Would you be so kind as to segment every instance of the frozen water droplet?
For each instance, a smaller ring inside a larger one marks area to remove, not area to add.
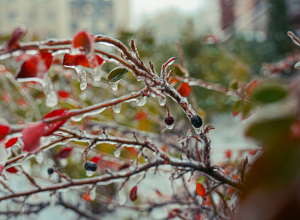
[[[151,95],[154,99],[156,96],[157,95],[153,92],[151,92]]]
[[[96,187],[92,187],[94,188],[90,191],[90,196],[91,200],[95,200],[96,196]]]
[[[80,89],[82,90],[86,89],[87,85],[86,75],[86,71],[85,71],[84,67],[80,66],[75,66],[75,68],[74,68],[79,78],[80,84]]]
[[[176,123],[171,124],[173,125],[167,125],[165,126],[169,129],[173,129],[174,128],[174,124]]]
[[[12,155],[11,148],[11,147],[7,148],[6,149],[7,157],[10,157]]]
[[[115,105],[112,107],[114,112],[116,113],[120,113],[122,105],[122,101],[121,103],[119,103]]]
[[[118,89],[118,81],[116,82],[112,82],[111,85],[112,90],[115,91]]]
[[[160,106],[164,106],[166,103],[166,98],[162,93],[159,97],[158,95],[158,102]]]
[[[119,193],[118,197],[119,197],[118,201],[119,205],[124,205],[126,202],[126,197],[122,189],[121,191],[120,189]]]
[[[142,106],[146,104],[146,98],[148,97],[145,96],[143,97],[138,98],[137,97],[136,102],[138,106]]]
[[[102,74],[101,70],[99,66],[96,66],[96,67],[92,69],[92,72],[94,81],[100,81],[102,76]]]
[[[119,157],[121,152],[121,147],[116,147],[114,152],[114,156],[117,157]]]
[[[86,176],[90,177],[96,172],[91,171],[86,171]]]
[[[51,91],[50,93],[46,95],[46,106],[51,107],[53,107],[57,105],[58,101],[57,95],[55,91]]]
[[[60,165],[63,167],[67,166],[68,162],[67,159],[61,159],[60,161]]]
[[[201,132],[201,128],[197,128],[193,127],[196,134],[200,134]]]
[[[36,156],[36,160],[40,165],[42,163],[43,159],[43,152],[38,152]]]

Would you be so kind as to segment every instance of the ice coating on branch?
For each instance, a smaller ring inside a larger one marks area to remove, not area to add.
[[[11,147],[7,148],[6,149],[7,157],[10,157],[12,155],[11,148]]]
[[[9,178],[8,172],[7,172],[5,168],[2,172],[1,177],[2,175],[3,180],[7,181]]]
[[[43,159],[43,151],[42,153],[41,151],[37,153],[36,157],[36,161],[40,164],[42,163]]]
[[[136,104],[139,106],[144,106],[146,103],[146,98],[148,97],[144,96],[136,99]]]
[[[173,125],[167,125],[165,126],[169,129],[173,129],[174,128],[174,124],[176,123],[171,124]]]
[[[75,66],[74,68],[79,78],[80,85],[80,89],[82,90],[86,89],[87,85],[86,72],[84,68],[85,67],[79,66]]]
[[[63,167],[67,166],[68,162],[67,159],[63,158],[64,159],[60,159],[60,165]]]
[[[158,102],[160,106],[164,106],[166,103],[166,99],[165,95],[161,94],[162,95],[158,96]]]
[[[118,88],[118,82],[120,81],[115,81],[117,82],[111,82],[111,87],[113,91],[116,91]]]
[[[114,112],[116,113],[120,113],[122,107],[122,103],[122,102],[115,105],[112,107]]]
[[[46,106],[51,107],[53,107],[57,105],[58,99],[56,92],[53,89],[53,85],[49,76],[48,77],[48,73],[47,72],[44,76],[42,85],[44,89],[44,91],[46,95]]]
[[[91,200],[95,200],[96,196],[96,187],[93,187],[91,191],[90,192],[90,196]]]
[[[82,115],[78,115],[71,117],[71,119],[72,121],[77,122],[81,121],[84,117],[84,114],[80,114]]]
[[[56,198],[55,193],[54,195],[50,195],[50,206],[54,207],[56,203]]]
[[[119,157],[121,152],[121,147],[119,147],[117,146],[114,151],[114,155],[115,157]]]
[[[4,143],[3,139],[0,143],[0,175],[2,170],[3,171],[5,165],[7,160],[7,153],[5,145],[5,141]]]
[[[101,109],[97,109],[93,111],[92,111],[82,114],[71,117],[71,120],[77,122],[81,121],[81,120],[87,116],[90,116],[99,114],[105,110],[107,108],[99,108]],[[88,108],[90,108],[95,106],[91,106]]]

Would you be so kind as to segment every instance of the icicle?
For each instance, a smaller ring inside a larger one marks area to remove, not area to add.
[[[43,159],[43,152],[38,152],[36,156],[36,160],[40,165],[42,163]]]
[[[86,176],[90,177],[96,172],[93,171],[86,171]]]
[[[118,198],[119,196],[118,201],[119,205],[124,205],[126,202],[126,197],[122,189],[119,191]]]
[[[156,96],[157,95],[153,92],[151,92],[151,95],[154,99]]]
[[[114,112],[116,113],[120,113],[122,106],[122,102],[121,102],[117,104],[112,107]]]
[[[197,128],[193,127],[196,134],[200,134],[201,132],[201,128]]]
[[[84,117],[84,116],[82,113],[81,115],[77,115],[72,117],[71,118],[72,121],[77,122],[81,121]]]
[[[80,89],[82,90],[86,89],[87,85],[86,75],[86,71],[85,71],[84,67],[80,66],[75,66],[75,68],[74,68],[79,78],[80,84]]]
[[[56,92],[53,89],[53,85],[49,76],[48,77],[48,73],[46,73],[43,78],[43,82],[42,85],[44,89],[44,91],[46,95],[46,106],[51,107],[55,107],[53,106],[57,105],[58,100]]]
[[[115,157],[119,157],[121,152],[121,147],[116,147],[114,151],[114,155]]]
[[[91,200],[95,200],[96,196],[96,186],[94,187],[93,188],[90,192],[90,196]]]
[[[165,95],[161,94],[162,95],[158,96],[158,102],[160,106],[164,106],[166,102],[166,98]]]
[[[120,81],[115,81],[117,82],[112,82],[111,85],[112,90],[115,91],[118,89],[118,82]]]
[[[7,148],[6,149],[7,157],[10,157],[12,155],[11,148],[11,147]]]
[[[53,196],[50,195],[50,207],[51,205],[52,207],[55,206],[56,200],[55,195],[51,195]]]
[[[146,98],[148,97],[144,96],[140,98],[138,98],[137,97],[136,102],[138,106],[142,106],[146,104]]]
[[[92,72],[94,81],[100,81],[102,76],[102,74],[101,70],[99,66],[96,66],[96,67],[92,69]]]

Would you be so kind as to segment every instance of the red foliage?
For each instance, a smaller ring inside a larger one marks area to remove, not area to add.
[[[40,73],[44,73],[48,71],[51,65],[53,57],[51,53],[42,53],[35,55],[31,55],[19,56],[18,60],[24,60],[25,58],[25,62],[22,65],[20,70],[17,75],[16,78],[26,78],[35,77]]]
[[[251,149],[247,152],[251,155],[255,155],[256,154],[258,150],[256,149]]]
[[[137,198],[137,186],[135,186],[131,189],[130,193],[130,197],[131,201],[135,201]]]
[[[72,55],[66,53],[64,56],[63,63],[63,65],[68,66],[75,66],[80,65],[87,68],[91,68],[90,64],[89,64],[88,60],[84,54]],[[96,55],[95,56],[98,62],[98,65],[101,65],[104,61],[100,56]]]
[[[62,121],[53,122],[55,123],[48,124],[44,131],[43,136],[49,136],[59,129],[66,121],[67,120],[60,120]],[[67,110],[61,109],[56,109],[58,110],[54,110],[45,115],[43,118],[44,119],[54,118],[60,116],[64,116],[68,115],[69,112]]]
[[[97,164],[102,158],[102,156],[95,156],[89,161],[91,161]]]
[[[59,97],[64,99],[68,98],[70,94],[66,91],[64,90],[59,90],[57,93]]]
[[[9,139],[6,143],[5,145],[7,149],[8,148],[16,144],[18,140],[18,137],[16,137]]]
[[[199,196],[204,197],[206,194],[206,190],[204,186],[200,183],[196,183],[196,191]]]
[[[231,150],[227,150],[226,152],[225,150],[225,158],[231,158],[232,154],[232,151]]]
[[[0,123],[0,137],[3,136],[1,135],[5,135],[10,131],[10,127],[5,125],[1,125]],[[3,137],[4,138],[0,138],[0,140],[0,141],[5,138]]]
[[[180,80],[175,77],[171,77],[170,80],[170,85],[173,86],[178,82],[180,82],[178,81]]]
[[[130,164],[128,163],[126,163],[122,165],[118,168],[118,171],[129,168],[130,166]]]
[[[91,197],[89,193],[85,193],[82,198],[83,201],[91,201]]]
[[[250,96],[251,93],[256,86],[257,88],[258,82],[259,81],[255,79],[253,80],[247,84],[245,91],[247,96]]]
[[[168,217],[166,218],[170,219],[175,218],[177,215],[182,213],[182,210],[178,209],[179,208],[176,208],[172,209],[170,212],[169,210]]]
[[[40,138],[43,134],[44,132],[44,128],[48,125],[42,122],[36,122],[29,125],[22,130],[22,137],[24,144],[22,151],[33,152],[37,150],[39,148],[40,144]]]
[[[8,93],[4,92],[6,93],[3,93],[2,97],[2,101],[7,103],[11,101],[11,97]]]
[[[71,155],[73,148],[71,147],[65,147],[61,149],[60,150],[55,156],[56,159],[61,159],[69,157]]]
[[[159,190],[155,190],[155,191],[160,198],[162,195],[162,194]]]
[[[78,48],[83,47],[85,49],[85,53],[88,54],[93,50],[94,39],[93,39],[91,35],[86,32],[88,31],[82,30],[78,32],[77,32],[73,39],[72,45],[74,48]]]
[[[20,171],[14,167],[11,167],[5,170],[10,173],[16,173]]]
[[[27,30],[23,27],[19,27],[15,29],[11,35],[11,36],[7,42],[6,41],[5,48],[5,52],[11,52],[15,49],[19,48],[19,41],[22,36],[25,35],[26,31]]]
[[[191,90],[191,88],[187,82],[183,82],[177,89],[177,90],[181,96],[186,97],[190,94]]]
[[[138,120],[139,121],[147,118],[149,116],[144,112],[140,112],[138,113],[134,116],[134,120]]]

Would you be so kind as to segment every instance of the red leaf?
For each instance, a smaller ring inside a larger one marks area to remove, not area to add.
[[[22,65],[20,70],[17,75],[16,78],[26,78],[35,77],[40,73],[44,73],[48,71],[51,65],[53,58],[52,54],[50,53],[39,53],[41,54],[33,55],[24,54],[26,55],[20,55],[16,60],[18,61],[25,60],[25,61]]]
[[[74,48],[78,48],[83,47],[85,49],[85,53],[88,54],[93,50],[94,44],[94,40],[91,35],[86,32],[85,30],[80,30],[82,31],[77,32],[73,39],[72,45]]]
[[[18,137],[13,137],[15,138],[12,138],[6,142],[5,146],[7,147],[5,148],[8,148],[16,144],[18,140]]]
[[[53,122],[55,123],[48,124],[44,131],[43,136],[50,136],[52,134],[62,126],[66,121],[67,120],[60,120],[62,121]],[[62,109],[58,109],[50,112],[43,117],[43,119],[48,119],[57,117],[62,116],[60,117],[68,115],[69,112],[66,110]]]
[[[6,42],[5,47],[5,52],[11,52],[15,49],[19,47],[19,39],[26,33],[26,29],[23,27],[19,27],[15,29],[12,34],[9,40]]]
[[[11,168],[6,169],[7,172],[12,173],[17,173],[19,170],[14,167],[9,167]]]
[[[137,186],[135,186],[131,189],[130,193],[130,197],[131,201],[135,201],[137,198]]]
[[[126,163],[122,165],[118,168],[118,171],[129,168],[130,166],[130,164],[128,163]]]
[[[190,94],[191,90],[191,88],[187,82],[183,82],[177,89],[177,90],[181,96],[186,97]]]
[[[22,151],[33,152],[37,150],[39,148],[40,144],[40,138],[43,134],[45,126],[47,126],[48,125],[42,122],[35,122],[26,127],[22,130],[22,137],[24,144]]]
[[[204,197],[206,194],[206,190],[204,186],[200,183],[197,183],[196,186],[196,191],[199,196]]]
[[[250,95],[253,90],[258,84],[258,80],[255,79],[253,80],[247,84],[245,91],[247,96],[251,96]]]
[[[175,77],[171,77],[170,80],[170,85],[173,86],[178,82],[180,82],[178,81],[180,80]]]
[[[139,120],[137,121],[144,119],[145,119],[149,116],[147,114],[143,112],[141,112],[137,113],[134,117],[134,120]]]
[[[225,150],[225,158],[231,158],[232,154],[232,151],[231,150],[227,150],[226,152]]]
[[[159,190],[155,190],[159,197],[160,196],[161,198],[162,194]]]
[[[82,198],[84,202],[85,201],[91,201],[91,197],[89,193],[85,193]]]
[[[102,158],[102,156],[95,156],[89,161],[91,161],[97,164]]]
[[[64,56],[63,65],[68,66],[75,66],[80,65],[87,68],[91,68],[90,67],[89,63],[85,55],[81,54],[77,55],[71,55],[66,53]],[[100,56],[96,55],[95,55],[97,59],[99,65],[101,65],[104,61]]]
[[[247,152],[251,155],[255,155],[256,154],[258,150],[256,149],[251,149]]]
[[[11,101],[11,95],[10,97],[9,93],[4,92],[2,96],[2,101],[7,103]]]
[[[170,211],[169,211],[168,215],[168,219],[171,219],[176,217],[177,215],[175,214],[181,214],[182,212],[183,211],[177,208],[175,208],[173,209]]]
[[[2,138],[1,137],[3,135],[6,135],[10,130],[10,127],[5,125],[1,125],[0,123],[0,141],[3,139],[4,139],[5,136]]]
[[[56,155],[55,158],[57,159],[61,159],[69,157],[71,155],[73,148],[71,147],[65,147],[61,149],[60,150]]]
[[[64,90],[59,90],[57,93],[60,98],[64,98],[64,99],[68,98],[70,94]]]

